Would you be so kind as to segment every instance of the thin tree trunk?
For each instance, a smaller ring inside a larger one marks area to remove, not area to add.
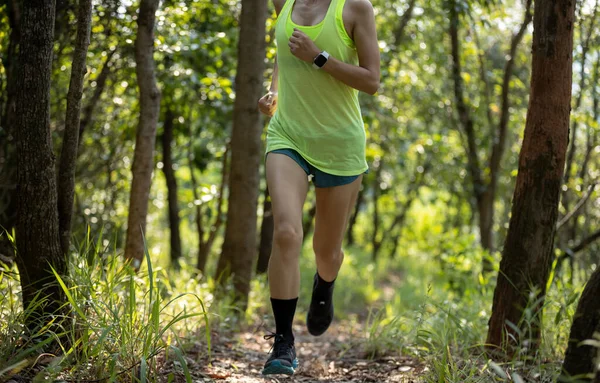
[[[593,233],[585,237],[575,246],[569,249],[565,250],[563,254],[559,257],[557,259],[553,274],[554,278],[551,282],[558,278],[560,272],[563,264],[565,260],[569,260],[572,269],[573,268],[575,257],[575,255],[585,249],[591,244],[595,242],[600,236],[600,230],[598,230]],[[571,282],[573,282],[572,278],[573,274],[571,272]]]
[[[552,260],[553,242],[567,146],[571,96],[574,2],[566,0],[541,0],[535,2],[531,90],[523,144],[519,159],[519,168],[513,200],[512,212],[495,292],[487,339],[487,344],[498,347],[512,355],[517,344],[509,340],[509,333],[519,342],[531,340],[530,349],[536,349],[540,338],[541,311]],[[537,296],[535,307],[527,307],[538,315],[527,327],[521,337],[507,322],[519,325],[532,293]]]
[[[82,113],[82,118],[79,127],[79,136],[78,143],[81,144],[83,135],[90,123],[91,123],[94,111],[103,93],[112,68],[112,58],[116,52],[116,49],[108,52],[106,59],[98,77],[94,81],[96,82],[96,86],[92,95],[89,101],[86,105]]]
[[[6,73],[6,99],[2,107],[0,119],[0,125],[6,132],[7,136],[10,136],[13,129],[16,107],[15,102],[15,97],[17,90],[17,78],[16,73],[18,57],[18,48],[21,36],[21,14],[20,5],[17,0],[10,0],[7,5],[8,9],[8,18],[10,29],[9,43],[7,53],[3,63]]]
[[[586,133],[586,149],[584,159],[579,170],[579,176],[582,188],[585,188],[587,179],[589,162],[592,156],[592,153],[596,144],[596,129],[588,125]],[[568,228],[567,240],[576,238],[578,233],[580,233],[579,226],[579,218],[581,215],[581,210],[575,206],[571,222]],[[598,105],[599,100],[598,95],[597,86],[591,86],[592,100],[592,121],[599,121],[600,117],[600,111]],[[591,84],[597,84],[600,70],[600,55],[595,62],[592,71],[592,80]],[[565,198],[566,195],[563,191],[562,198]],[[599,2],[595,3],[597,7]]]
[[[216,212],[216,217],[214,222],[209,228],[209,236],[205,240],[205,231],[202,219],[203,209],[203,204],[197,191],[198,185],[194,169],[193,148],[191,139],[188,145],[188,159],[192,189],[196,211],[195,221],[197,230],[198,241],[197,268],[203,276],[206,270],[206,264],[215,239],[223,221],[223,200],[229,172],[228,171],[229,143],[226,145],[222,160],[221,181],[218,198]],[[191,125],[189,128],[189,136],[193,138],[193,131]]]
[[[261,227],[260,240],[256,270],[256,274],[263,274],[268,270],[268,266],[272,249],[274,222],[272,210],[272,205],[268,190],[269,189],[265,187],[263,207],[263,214]]]
[[[584,29],[585,23],[578,23],[581,27],[580,35],[582,52],[581,56],[579,86],[579,92],[575,100],[575,104],[573,110],[576,111],[580,108],[584,93],[586,90],[586,63],[595,22],[598,11],[599,1],[596,0],[595,6],[591,16],[587,33],[584,33]],[[574,120],[571,123],[571,136],[569,141],[570,145],[568,151],[566,162],[564,178],[564,184],[568,185],[571,177],[574,172],[574,161],[577,150],[577,134],[579,126],[578,121]],[[570,207],[570,197],[568,189],[563,192],[561,201],[567,212]],[[596,86],[593,82],[591,86]],[[582,8],[580,6],[580,14]]]
[[[267,14],[267,0],[242,0],[242,6],[238,52],[238,64],[236,78],[236,98],[234,107],[233,126],[231,145],[232,155],[231,164],[229,204],[224,242],[217,269],[217,277],[223,282],[232,274],[237,300],[238,298],[243,312],[247,308],[247,304],[254,261],[256,256],[257,208],[259,189],[259,169],[261,157],[261,134],[262,126],[256,104],[262,91],[262,81],[264,73],[265,38],[266,34],[265,25]]]
[[[473,120],[465,100],[461,66],[460,47],[460,42],[458,34],[459,22],[459,16],[456,2],[452,0],[450,4],[450,31],[452,50],[452,69],[454,81],[454,88],[458,114],[463,129],[467,137],[467,144],[468,168],[473,184],[473,196],[475,197],[479,222],[480,239],[482,247],[491,252],[494,247],[494,204],[496,197],[497,185],[501,167],[501,162],[506,143],[506,135],[509,118],[509,92],[510,81],[513,75],[514,59],[518,47],[531,20],[531,0],[527,1],[524,18],[519,30],[512,38],[507,62],[505,63],[501,98],[501,113],[498,128],[492,131],[492,148],[489,163],[489,182],[484,180],[478,154]],[[486,257],[483,266],[484,271],[491,271],[492,266]],[[488,112],[488,122],[493,122]],[[487,81],[486,77],[482,75],[483,80]]]
[[[381,242],[379,239],[379,231],[380,223],[379,210],[379,206],[378,202],[381,191],[380,185],[379,185],[382,168],[383,165],[380,160],[377,168],[373,185],[373,214],[372,221],[373,229],[371,238],[372,250],[372,261],[376,263]]]
[[[174,123],[173,125],[174,115],[172,110],[169,106],[166,112],[162,136],[163,162],[163,171],[166,181],[168,196],[168,213],[170,232],[170,255],[171,265],[178,269],[179,265],[179,260],[182,254],[180,231],[180,220],[179,216],[177,179],[176,179],[171,147],[173,139],[173,135]]]
[[[193,149],[192,140],[189,140],[188,145],[188,160],[192,190],[194,201],[194,205],[196,208],[196,214],[195,218],[198,240],[197,268],[201,274],[205,274],[205,270],[208,253],[204,251],[204,229],[202,221],[202,207],[200,197],[198,193],[198,184],[195,173],[195,169],[193,157]],[[189,127],[189,137],[193,137],[193,133],[191,125]]]
[[[527,0],[525,7],[525,13],[519,31],[512,37],[508,59],[505,64],[504,69],[501,98],[501,110],[500,119],[497,130],[492,133],[492,147],[489,166],[489,184],[482,196],[479,209],[482,246],[486,249],[492,251],[494,248],[494,203],[496,199],[496,195],[501,168],[501,162],[505,149],[507,138],[506,138],[508,127],[510,104],[509,100],[510,86],[510,82],[513,76],[514,62],[517,50],[532,19],[531,8],[532,0]],[[490,272],[494,269],[488,257],[485,257],[483,267],[484,272]]]
[[[4,201],[0,215],[0,226],[9,232],[15,227],[17,218],[17,204],[16,199],[17,177],[15,132],[16,118],[16,96],[18,85],[18,48],[20,40],[20,32],[21,16],[20,3],[16,0],[10,0],[7,4],[8,18],[10,29],[8,48],[3,62],[6,80],[5,97],[0,105],[0,186],[0,198]],[[0,245],[4,254],[12,258],[15,256],[14,247],[6,235],[0,235]]]
[[[588,281],[579,301],[570,332],[569,341],[563,365],[563,378],[579,376],[579,382],[600,381],[600,371],[595,369],[595,359],[598,355],[600,351],[596,346],[581,344],[581,342],[594,339],[594,334],[600,334],[600,298],[600,268],[597,268]],[[582,375],[588,375],[588,378],[583,378]]]
[[[477,32],[477,28],[471,28],[471,32],[474,38],[478,53],[479,71],[480,78],[483,85],[482,94],[485,101],[485,106],[487,121],[490,127],[494,127],[494,123],[491,106],[491,97],[492,89],[487,72],[488,72],[485,63],[485,51],[481,44],[478,33]]]
[[[229,156],[229,144],[227,144],[224,152],[222,158],[221,182],[219,188],[217,204],[216,209],[215,220],[209,228],[209,233],[207,239],[204,241],[204,232],[200,239],[202,242],[199,249],[198,264],[198,269],[204,272],[206,267],[206,263],[220,228],[223,222],[223,200],[229,174],[228,160]]]
[[[406,28],[413,15],[414,5],[415,7],[416,0],[409,0],[408,6],[406,10],[403,14],[397,27],[394,31],[395,43],[395,48],[398,50],[406,34],[405,33]]]
[[[80,123],[81,100],[83,91],[83,82],[86,71],[86,58],[90,41],[92,10],[92,0],[80,0],[77,21],[77,36],[74,49],[69,90],[67,96],[66,120],[59,166],[58,185],[58,210],[62,253],[67,254],[70,246],[71,224],[73,212],[73,206],[75,183],[75,175]]]
[[[468,169],[472,182],[473,195],[477,202],[476,204],[479,215],[479,224],[482,247],[489,250],[491,245],[490,220],[492,216],[488,210],[488,204],[484,199],[484,194],[487,188],[483,179],[477,147],[473,120],[471,116],[465,100],[462,73],[460,51],[461,53],[460,41],[458,36],[459,18],[456,1],[450,0],[449,4],[450,20],[450,26],[449,30],[451,39],[452,73],[454,84],[454,91],[456,102],[456,107],[460,123],[467,139],[467,147]]]
[[[403,225],[406,219],[406,217],[412,205],[417,198],[419,190],[425,184],[425,176],[431,167],[431,160],[426,159],[422,168],[421,172],[419,172],[419,166],[415,169],[415,173],[409,182],[408,190],[404,194],[406,195],[406,199],[402,204],[389,227],[384,231],[390,236],[395,230],[397,233],[392,240],[392,249],[390,253],[391,258],[395,257],[400,241]]]
[[[19,62],[21,63],[18,70],[19,82],[16,97],[16,135],[18,162],[18,176],[17,199],[18,212],[17,227],[17,247],[18,251],[17,264],[19,269],[22,289],[23,308],[33,310],[32,315],[25,315],[26,326],[31,329],[38,325],[37,320],[41,316],[57,312],[63,303],[63,295],[58,284],[50,282],[55,281],[51,268],[55,269],[58,274],[64,276],[67,272],[67,260],[60,245],[55,164],[50,131],[50,80],[52,63],[55,9],[55,0],[28,0],[23,3]],[[35,301],[44,301],[44,305],[29,306]]]
[[[355,243],[354,230],[358,217],[358,213],[359,214],[365,199],[365,187],[363,186],[358,193],[357,202],[354,208],[354,210],[349,222],[347,230],[347,245],[352,247]]]
[[[132,171],[133,176],[130,194],[129,212],[125,250],[125,257],[133,261],[133,266],[138,269],[144,257],[144,248],[143,235],[146,230],[146,222],[151,181],[154,164],[153,157],[160,104],[160,93],[156,83],[153,54],[155,18],[160,0],[141,0],[138,18],[138,31],[135,45],[136,73],[140,94],[140,112]]]

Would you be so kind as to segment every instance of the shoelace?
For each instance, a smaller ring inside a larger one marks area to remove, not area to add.
[[[274,332],[269,331],[269,334],[263,336],[264,339],[267,340],[275,339],[275,340],[269,352],[270,354],[274,349],[276,344],[281,344],[285,346],[283,348],[279,347],[278,348],[278,354],[284,353],[288,353],[291,348],[290,344],[286,341],[283,335],[274,333]]]

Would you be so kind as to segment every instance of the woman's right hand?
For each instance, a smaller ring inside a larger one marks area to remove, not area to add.
[[[273,116],[277,108],[277,92],[272,92],[270,91],[259,100],[258,105],[260,112],[270,117]]]

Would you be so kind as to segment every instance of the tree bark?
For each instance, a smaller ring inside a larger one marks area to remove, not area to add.
[[[267,14],[267,0],[242,0],[242,5],[238,51],[238,64],[235,84],[236,96],[234,107],[233,128],[231,144],[232,155],[231,164],[229,204],[224,242],[217,269],[217,278],[223,283],[232,274],[237,299],[241,305],[242,311],[246,309],[254,260],[256,256],[257,224],[257,208],[259,189],[259,167],[262,156],[261,149],[261,133],[262,127],[256,103],[262,93],[262,80],[264,72],[265,38],[266,34],[265,25]]]
[[[146,222],[150,187],[154,164],[153,157],[160,104],[160,94],[156,81],[153,55],[154,39],[155,16],[160,0],[141,0],[138,18],[138,30],[135,45],[136,73],[140,94],[140,112],[132,171],[133,176],[130,194],[129,212],[125,250],[125,257],[133,261],[133,266],[137,269],[140,265],[144,256],[144,249],[143,234],[146,230]]]
[[[55,0],[29,0],[23,2],[19,61],[21,64],[18,69],[19,83],[16,95],[16,134],[18,169],[17,201],[18,215],[16,228],[18,257],[17,262],[20,273],[24,309],[33,309],[32,315],[25,315],[26,326],[31,329],[35,328],[37,320],[41,317],[58,311],[63,302],[63,294],[58,284],[52,283],[55,279],[50,267],[55,269],[59,275],[64,276],[67,272],[67,260],[60,246],[55,165],[50,129],[50,82],[53,50]],[[29,306],[35,301],[44,301],[44,305]]]
[[[518,344],[530,339],[533,350],[540,339],[539,329],[541,313],[552,257],[553,243],[558,212],[558,205],[567,148],[572,80],[572,63],[574,2],[567,0],[541,0],[535,2],[532,70],[529,105],[523,144],[519,159],[519,168],[513,200],[512,212],[495,292],[487,339],[489,345],[496,346],[512,355],[517,345],[509,341],[508,333],[514,336]],[[536,307],[529,307],[538,317],[523,333],[523,338],[506,323],[511,322],[518,326],[529,301],[530,294],[537,294]]]
[[[83,92],[83,82],[86,71],[86,58],[90,41],[92,9],[92,0],[80,0],[77,21],[77,35],[74,49],[69,90],[67,96],[66,120],[59,166],[58,185],[58,210],[62,253],[67,254],[70,246],[71,224],[73,209],[75,182],[75,175],[80,123],[81,100]]]
[[[262,274],[267,271],[271,253],[273,237],[274,223],[271,200],[269,195],[268,188],[265,188],[263,207],[263,215],[261,227],[260,240],[256,270],[256,274]]]
[[[162,138],[163,160],[163,172],[166,180],[166,184],[168,192],[168,213],[170,232],[170,255],[171,265],[177,268],[179,267],[179,260],[182,254],[180,231],[180,223],[178,201],[178,190],[173,161],[171,147],[173,139],[173,135],[174,123],[173,125],[174,116],[170,107],[166,110]]]
[[[596,371],[594,367],[594,360],[600,351],[598,348],[590,345],[581,345],[580,342],[593,339],[595,333],[600,334],[600,301],[598,298],[600,295],[600,268],[597,268],[588,281],[579,301],[571,329],[568,346],[563,365],[563,378],[569,377],[580,376],[579,381],[600,381],[600,371]],[[589,375],[588,379],[581,377],[583,375]]]

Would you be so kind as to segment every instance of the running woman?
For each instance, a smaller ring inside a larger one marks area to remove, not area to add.
[[[373,7],[368,0],[273,0],[278,17],[275,29],[277,56],[269,92],[259,100],[259,111],[271,117],[267,132],[266,165],[267,182],[272,202],[274,221],[273,247],[268,272],[271,301],[276,327],[273,347],[262,374],[293,374],[298,365],[292,328],[299,292],[300,277],[299,260],[303,240],[302,221],[303,208],[310,182],[314,183],[317,203],[313,246],[316,262],[312,297],[306,321],[309,333],[315,336],[323,334],[331,324],[334,314],[332,297],[335,281],[343,261],[342,243],[350,214],[355,204],[363,174],[369,169],[365,158],[366,136],[358,99],[359,91],[374,95],[379,87],[380,58]]]

